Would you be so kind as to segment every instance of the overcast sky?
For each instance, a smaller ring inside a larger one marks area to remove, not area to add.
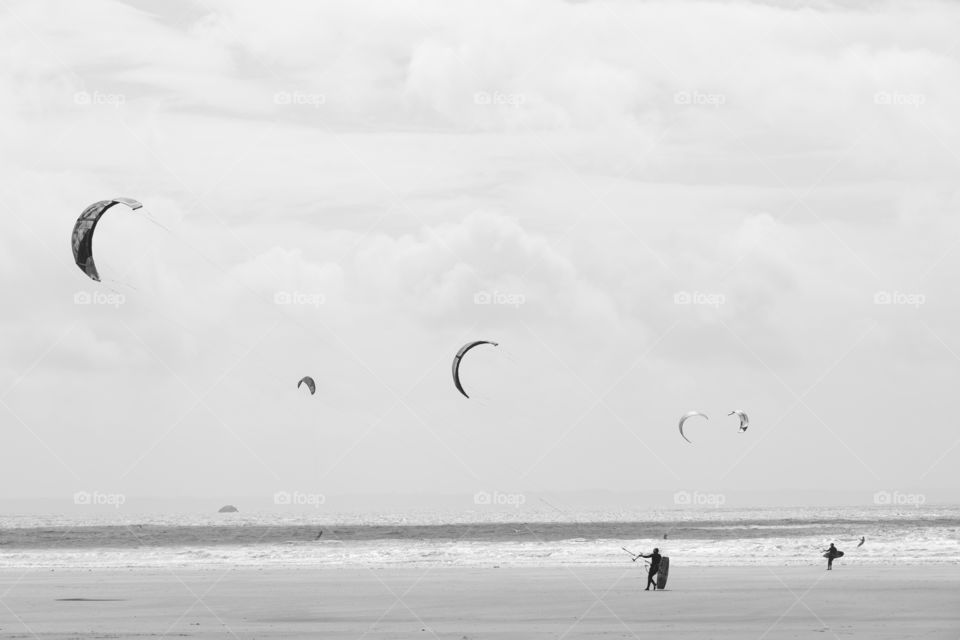
[[[0,159],[3,229],[0,233],[0,498],[67,497],[82,489],[154,496],[270,495],[279,489],[339,493],[700,489],[959,489],[960,438],[954,408],[960,365],[958,288],[960,210],[960,6],[953,3],[825,3],[432,2],[203,2],[5,2],[0,10]],[[136,197],[146,209],[114,208],[103,217],[94,246],[103,283],[91,282],[73,263],[68,241],[75,217],[91,202],[118,196]],[[450,360],[460,345],[475,338],[500,342],[471,352],[463,366],[464,399],[450,380]],[[711,416],[688,424],[689,445],[678,435],[677,419],[691,409]],[[739,434],[733,408],[750,413],[751,429]],[[316,378],[317,395],[295,387],[304,374]]]

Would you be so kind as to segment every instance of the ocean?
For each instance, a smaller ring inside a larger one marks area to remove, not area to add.
[[[368,514],[363,513],[162,515],[99,514],[83,516],[0,516],[0,568],[39,568],[259,566],[291,565],[336,567],[447,566],[504,567],[572,565],[623,565],[632,561],[622,548],[645,553],[656,547],[673,562],[691,566],[812,565],[823,563],[821,552],[831,541],[847,554],[838,562],[873,565],[960,564],[960,506],[924,506],[916,508],[874,507],[870,508],[716,509],[558,513],[554,511]],[[861,535],[867,539],[863,547],[857,547]]]

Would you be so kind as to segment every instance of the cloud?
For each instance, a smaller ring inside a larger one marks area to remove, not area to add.
[[[87,370],[110,379],[119,391],[111,425],[138,419],[137,388],[204,388],[225,376],[214,397],[232,427],[280,460],[282,445],[258,440],[264,422],[281,431],[316,417],[289,404],[287,380],[315,370],[336,444],[377,465],[409,491],[391,448],[415,432],[425,457],[449,456],[468,437],[450,428],[431,433],[410,411],[394,413],[392,393],[412,387],[409,407],[430,426],[468,423],[525,435],[511,452],[519,463],[536,459],[584,412],[573,439],[620,422],[589,410],[595,388],[673,464],[686,464],[656,430],[699,401],[757,406],[761,425],[793,400],[783,385],[803,391],[842,359],[817,389],[824,406],[841,414],[849,393],[866,398],[895,360],[910,388],[875,402],[935,406],[923,381],[954,366],[950,331],[958,315],[950,275],[956,271],[958,112],[952,4],[781,7],[756,3],[559,3],[402,4],[211,2],[199,7],[161,4],[148,13],[122,3],[7,3],[0,21],[0,133],[4,225],[0,245],[4,380],[62,381]],[[98,233],[96,251],[115,279],[100,286],[82,277],[66,243],[73,220],[88,203],[118,194],[138,197],[149,213],[110,217]],[[477,361],[472,385],[492,391],[485,414],[467,413],[451,389],[447,368],[453,350],[472,335],[498,337],[508,367]],[[561,484],[576,451],[560,448],[537,481]],[[73,303],[80,290],[126,295],[120,308]],[[925,296],[923,305],[874,304],[876,292]],[[374,423],[385,427],[382,450],[354,441]],[[378,479],[331,473],[335,481],[375,490]],[[723,298],[722,304],[677,304],[678,292]],[[878,410],[874,433],[892,435],[902,426]],[[480,467],[495,447],[486,443],[461,454]],[[27,383],[15,389],[21,403],[44,402]],[[784,484],[807,478],[803,469],[784,466]],[[699,473],[722,473],[721,462],[705,462]],[[633,483],[632,471],[612,469],[609,476]],[[69,339],[31,366],[69,328]],[[53,407],[45,426],[67,419]]]

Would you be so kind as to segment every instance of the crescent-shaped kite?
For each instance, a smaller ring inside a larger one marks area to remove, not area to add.
[[[452,375],[456,387],[467,399],[469,396],[462,387],[459,377],[459,369],[462,358],[468,351],[479,345],[488,344],[497,347],[499,343],[481,340],[468,343],[461,348],[454,357],[452,365]]]
[[[134,210],[140,209],[143,205],[134,199],[123,197],[119,197],[114,199],[99,201],[89,206],[81,213],[74,226],[72,234],[72,248],[75,261],[77,265],[87,276],[96,281],[101,281],[96,267],[92,252],[92,245],[94,232],[101,217],[108,209],[118,204],[123,204]]]
[[[311,376],[304,377],[298,382],[297,386],[298,390],[301,386],[301,385],[306,384],[312,396],[315,394],[316,388],[315,382]]]
[[[744,432],[748,429],[749,425],[749,417],[744,411],[740,410],[732,410],[727,416],[737,415],[740,421],[739,432]]]
[[[682,416],[679,422],[679,428],[681,435],[687,442],[692,443],[685,435],[683,429],[685,421],[692,417],[697,416],[703,417],[709,421],[709,417],[705,414],[698,411],[690,411]]]

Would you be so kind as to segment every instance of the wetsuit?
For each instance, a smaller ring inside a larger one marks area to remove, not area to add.
[[[650,568],[648,574],[648,582],[645,590],[649,590],[651,583],[656,591],[656,582],[653,577],[659,572],[659,568],[661,557],[661,555],[657,552],[646,555],[642,554],[638,557],[649,558],[650,560]]]
[[[834,545],[831,545],[829,549],[825,552],[828,554],[827,560],[828,558],[828,563],[827,570],[832,570],[832,563],[835,558],[838,554],[838,550],[836,549]]]

